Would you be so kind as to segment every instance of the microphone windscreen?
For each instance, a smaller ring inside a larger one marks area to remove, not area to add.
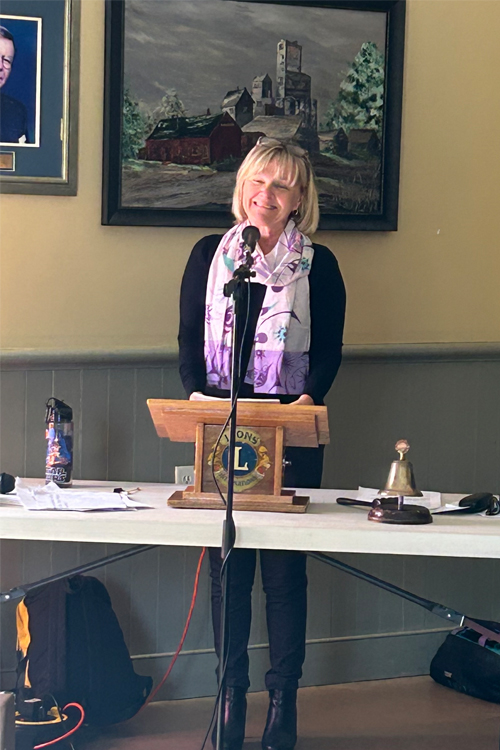
[[[2,472],[0,475],[0,494],[6,494],[10,492],[14,489],[15,485],[15,479],[12,475]]]
[[[256,244],[260,238],[260,232],[258,228],[254,226],[247,226],[242,233],[242,238],[245,243],[253,250]]]

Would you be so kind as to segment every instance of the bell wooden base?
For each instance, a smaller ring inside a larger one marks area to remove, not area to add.
[[[309,504],[309,497],[296,495],[294,490],[283,490],[281,495],[262,495],[234,494],[233,499],[233,510],[295,513],[305,513]],[[184,491],[176,491],[168,500],[168,506],[179,508],[214,509],[224,510],[225,506],[218,493],[196,493],[192,485]]]
[[[399,509],[397,503],[393,505],[385,503],[372,508],[369,512],[368,516],[368,520],[382,523],[396,524],[415,525],[427,524],[434,522],[430,512],[426,507],[409,504],[403,504],[403,508]]]

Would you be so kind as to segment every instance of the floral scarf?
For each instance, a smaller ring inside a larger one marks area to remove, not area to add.
[[[309,285],[308,277],[314,253],[311,241],[296,228],[294,222],[290,220],[278,240],[278,264],[274,270],[269,268],[265,256],[258,247],[254,254],[255,281],[267,287],[256,328],[254,342],[244,382],[253,384],[255,393],[278,394],[302,394],[309,367],[310,324]],[[233,300],[223,295],[224,284],[232,278],[234,269],[245,260],[242,231],[250,223],[246,221],[232,228],[222,237],[211,264],[207,283],[205,313],[205,356],[208,385],[226,390],[230,389],[233,312]]]

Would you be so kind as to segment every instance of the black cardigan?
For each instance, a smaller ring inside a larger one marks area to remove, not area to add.
[[[342,342],[346,297],[344,283],[335,257],[327,247],[314,243],[314,256],[309,276],[310,292],[311,338],[309,356],[309,374],[305,384],[304,393],[310,395],[316,404],[321,404],[332,384],[341,362]],[[179,356],[181,380],[188,396],[196,390],[210,395],[228,397],[230,392],[207,386],[204,353],[204,322],[206,289],[210,266],[222,235],[211,235],[201,239],[193,249],[185,270],[182,282],[180,300]],[[245,373],[266,288],[263,284],[251,282],[250,314],[243,350],[243,371]],[[254,393],[252,384],[243,383],[240,392],[241,397],[252,397]],[[296,400],[297,396],[280,396],[280,401],[287,403]],[[260,393],[255,395],[260,398],[267,397]],[[276,398],[276,394],[269,394],[269,398]]]

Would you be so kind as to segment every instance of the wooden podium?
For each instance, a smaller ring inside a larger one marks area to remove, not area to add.
[[[235,510],[250,510],[300,513],[306,511],[309,501],[308,497],[298,496],[294,490],[282,490],[283,454],[285,446],[315,447],[330,441],[326,406],[298,406],[248,401],[238,401],[235,467],[235,480],[233,504]],[[216,447],[217,439],[230,413],[230,402],[221,400],[200,401],[149,399],[148,404],[158,435],[178,442],[195,442],[195,483],[184,491],[176,491],[167,502],[172,507],[225,509],[213,477],[214,473],[223,493],[227,492],[227,475],[229,427]]]

